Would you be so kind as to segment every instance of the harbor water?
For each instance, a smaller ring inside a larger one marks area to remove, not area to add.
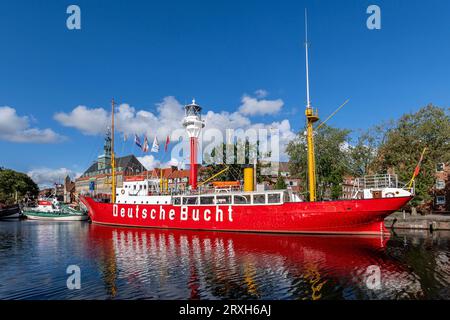
[[[136,229],[95,225],[85,222],[47,222],[26,221],[0,221],[0,299],[270,299],[305,300],[336,299],[450,299],[450,232],[411,231],[393,234],[387,239],[372,237],[285,235],[277,234],[255,234],[149,229]],[[79,269],[79,289],[68,286],[74,265]]]

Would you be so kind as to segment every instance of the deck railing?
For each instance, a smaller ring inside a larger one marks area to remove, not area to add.
[[[395,174],[383,174],[381,175],[368,175],[360,178],[356,178],[354,181],[352,193],[352,197],[356,198],[363,189],[380,190],[384,188],[401,188],[409,191],[414,193],[415,188],[415,184],[413,183],[412,187],[408,188],[406,184],[398,180],[398,176]]]
[[[358,189],[372,189],[393,188],[397,188],[399,183],[397,175],[393,174],[384,174],[382,175],[368,175],[361,178],[356,178],[354,183],[354,187]]]

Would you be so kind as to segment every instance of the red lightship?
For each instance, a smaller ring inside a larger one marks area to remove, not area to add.
[[[322,202],[316,200],[316,187],[313,124],[319,119],[317,112],[314,112],[309,99],[308,46],[306,46],[306,64],[307,104],[305,112],[307,123],[306,139],[308,146],[308,167],[309,201],[302,201],[299,196],[290,190],[270,190],[256,191],[252,168],[245,168],[251,173],[244,175],[244,189],[227,192],[199,192],[197,186],[197,148],[199,134],[204,125],[201,115],[201,107],[193,101],[185,107],[185,116],[183,124],[190,139],[190,181],[191,190],[181,195],[170,194],[156,182],[144,177],[125,180],[122,188],[116,188],[113,180],[112,203],[100,203],[87,196],[79,196],[88,209],[90,217],[93,223],[123,226],[226,231],[299,233],[322,234],[385,234],[384,218],[405,205],[413,197],[413,188],[399,188],[396,176],[388,175],[366,177],[358,180],[355,186],[354,199]],[[112,167],[114,181],[114,161]]]

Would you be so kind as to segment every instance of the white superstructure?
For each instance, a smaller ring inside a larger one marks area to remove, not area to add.
[[[162,194],[160,191],[160,179],[141,177],[130,177],[123,182],[123,188],[116,188],[116,203],[121,204],[149,204],[202,205],[230,204],[234,205],[255,204],[269,204],[289,202],[301,202],[299,195],[289,190],[261,190],[246,192],[239,190],[224,190],[224,188],[203,190],[201,194]],[[367,176],[363,178],[356,178],[353,193],[353,199],[367,199],[397,197],[407,197],[413,194],[413,190],[398,187],[399,182],[396,175],[378,175],[374,176]]]

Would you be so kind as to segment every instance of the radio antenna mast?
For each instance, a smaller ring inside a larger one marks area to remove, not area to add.
[[[308,169],[308,180],[309,198],[310,202],[316,201],[316,170],[315,165],[314,142],[314,137],[313,124],[319,120],[318,113],[313,111],[311,105],[309,89],[309,67],[308,48],[307,25],[307,11],[305,7],[305,45],[306,73],[306,80],[307,106],[306,104],[305,114],[307,122],[307,129],[306,133],[307,143]]]
[[[308,39],[308,27],[307,14],[307,10],[305,7],[305,50],[306,70],[306,84],[307,104],[307,108],[310,108],[311,106],[310,96],[309,85],[309,66],[308,47],[309,46]]]

